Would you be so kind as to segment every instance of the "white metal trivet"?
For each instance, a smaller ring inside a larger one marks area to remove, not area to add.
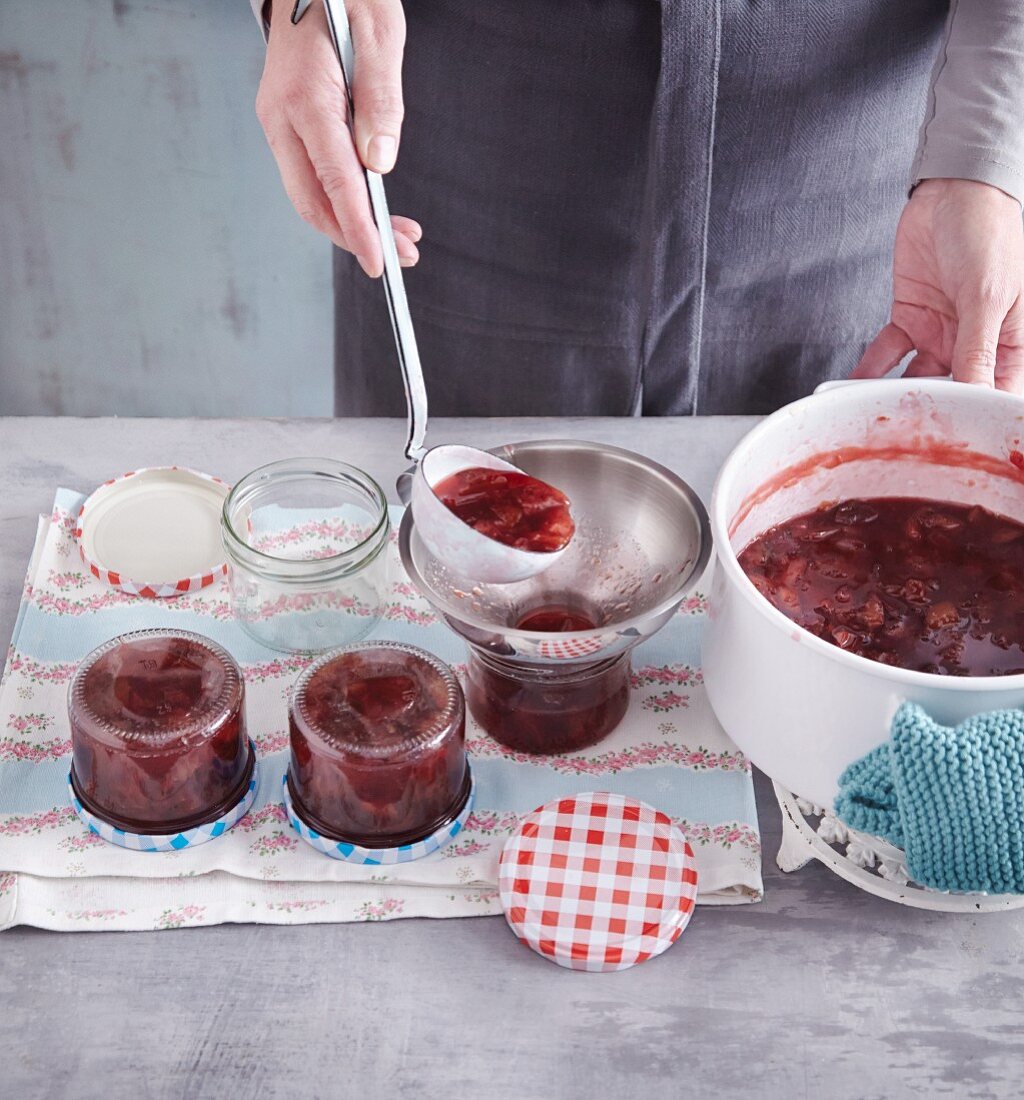
[[[847,827],[828,811],[790,793],[776,783],[773,787],[783,816],[782,841],[775,861],[782,872],[798,871],[813,859],[817,859],[846,881],[868,892],[903,905],[936,911],[959,912],[985,912],[1002,911],[1024,907],[1024,895],[942,892],[920,885],[908,877],[904,853],[881,838],[858,832]]]

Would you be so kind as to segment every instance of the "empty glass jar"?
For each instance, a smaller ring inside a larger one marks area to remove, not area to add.
[[[319,652],[359,640],[372,630],[381,617],[387,592],[387,547],[391,528],[385,496],[379,485],[361,469],[329,459],[293,459],[262,466],[239,480],[225,501],[222,519],[223,538],[229,566],[229,586],[234,613],[248,634],[270,648],[293,652]]]

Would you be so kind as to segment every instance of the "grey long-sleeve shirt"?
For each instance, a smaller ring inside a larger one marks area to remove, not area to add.
[[[951,0],[946,36],[936,59],[925,115],[912,168],[912,184],[926,178],[963,178],[988,182],[1024,202],[1024,0]]]
[[[994,185],[1024,203],[1024,0],[952,0],[944,39],[937,56],[910,178],[911,186],[926,178],[969,178]],[[262,16],[265,0],[251,0],[252,8],[266,36],[267,28]]]

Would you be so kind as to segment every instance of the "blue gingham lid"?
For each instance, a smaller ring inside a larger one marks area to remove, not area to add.
[[[443,848],[461,831],[471,813],[475,797],[475,782],[468,766],[470,778],[470,788],[463,808],[453,820],[427,837],[415,842],[391,848],[370,848],[325,837],[306,824],[298,815],[289,788],[287,771],[282,780],[283,801],[291,825],[304,840],[319,852],[332,858],[352,863],[367,865],[391,865],[405,863],[425,857]]]
[[[239,801],[230,809],[214,820],[181,832],[166,834],[139,834],[120,829],[104,821],[85,808],[75,793],[69,772],[68,779],[68,789],[72,806],[80,819],[90,830],[108,842],[133,851],[150,852],[171,852],[203,844],[225,833],[242,819],[252,806],[259,786],[259,763],[254,744],[249,741],[254,766],[247,787]]]

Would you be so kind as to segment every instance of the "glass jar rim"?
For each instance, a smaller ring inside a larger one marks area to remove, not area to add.
[[[233,561],[265,576],[286,579],[322,579],[335,574],[346,575],[358,571],[379,555],[386,545],[390,522],[387,499],[379,483],[364,470],[339,460],[313,457],[280,460],[265,464],[250,471],[234,484],[224,501],[221,518],[222,535],[226,552]],[[249,503],[268,487],[286,480],[323,479],[354,484],[370,498],[376,509],[375,522],[371,530],[356,544],[337,553],[311,559],[285,558],[256,549],[240,535],[233,521],[233,514],[240,505]]]
[[[298,723],[307,737],[312,731],[318,745],[346,755],[386,763],[389,756],[403,760],[408,754],[421,751],[439,738],[447,734],[460,717],[465,715],[465,704],[462,689],[454,670],[434,654],[408,643],[389,640],[359,642],[339,647],[320,656],[303,671],[296,681],[289,700],[289,716]],[[424,730],[403,739],[400,744],[376,745],[357,745],[332,736],[328,737],[315,727],[305,712],[306,690],[313,677],[331,662],[347,654],[379,649],[393,651],[413,656],[437,672],[447,689],[447,700],[434,719]]]
[[[598,676],[627,659],[631,660],[633,647],[615,652],[610,655],[600,655],[593,659],[553,660],[542,662],[507,657],[467,640],[466,644],[470,655],[492,670],[509,678],[531,683],[545,683],[572,684]]]

